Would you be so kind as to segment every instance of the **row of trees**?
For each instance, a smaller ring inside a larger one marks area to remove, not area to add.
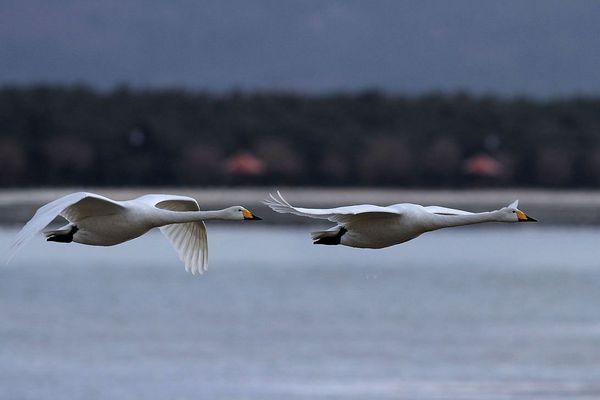
[[[0,90],[0,186],[63,185],[200,185],[255,184],[440,186],[505,185],[589,187],[600,184],[600,98],[577,98],[540,101],[522,98],[504,99],[456,94],[432,94],[416,97],[383,94],[377,91],[309,96],[291,93],[230,93],[219,95],[179,90],[140,91],[122,88],[109,92],[99,92],[83,87],[5,87]],[[473,156],[482,154],[496,161],[501,168],[496,174],[486,176],[469,173],[466,165]],[[250,171],[231,168],[232,159],[242,154],[253,157],[263,167]]]

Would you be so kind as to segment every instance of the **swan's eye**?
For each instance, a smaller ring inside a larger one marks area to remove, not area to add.
[[[517,212],[513,210],[512,213],[516,213]]]

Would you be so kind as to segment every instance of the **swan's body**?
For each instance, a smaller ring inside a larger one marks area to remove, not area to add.
[[[195,199],[183,196],[158,194],[146,195],[129,201],[115,201],[93,193],[80,192],[67,195],[41,207],[19,233],[13,242],[9,259],[26,243],[59,215],[65,218],[70,223],[59,229],[45,233],[48,241],[69,242],[100,246],[111,246],[139,237],[151,229],[158,227],[172,243],[185,265],[186,269],[194,274],[206,270],[208,253],[206,230],[203,221],[214,219],[231,220],[260,219],[241,206],[237,206],[217,211],[201,211]]]
[[[359,205],[325,209],[315,209],[294,207],[284,199],[278,191],[278,199],[272,195],[264,203],[276,212],[287,213],[314,218],[325,219],[338,224],[328,230],[315,232],[311,234],[315,244],[343,245],[351,247],[364,248],[382,248],[406,242],[419,236],[424,233],[443,228],[489,222],[513,222],[536,221],[517,209],[518,201],[514,201],[511,205],[495,211],[476,213],[436,206],[424,206],[407,203],[397,204],[384,207],[372,205]]]

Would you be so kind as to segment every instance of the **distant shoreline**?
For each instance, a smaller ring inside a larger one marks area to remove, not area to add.
[[[427,205],[439,205],[476,211],[497,209],[519,198],[521,208],[544,223],[559,225],[600,225],[600,190],[548,190],[515,188],[499,189],[437,190],[414,189],[350,188],[296,188],[280,187],[279,189],[292,204],[307,207],[330,207],[342,205],[366,203],[384,205],[406,202]],[[231,205],[244,205],[259,215],[264,216],[267,223],[309,223],[309,220],[289,215],[274,214],[260,202],[275,188],[268,187],[208,188],[174,187],[159,187],[141,188],[53,188],[31,189],[0,189],[0,224],[18,224],[28,220],[39,206],[71,192],[83,190],[101,194],[118,200],[129,199],[148,193],[170,193],[190,196],[197,199],[202,209],[222,208]]]

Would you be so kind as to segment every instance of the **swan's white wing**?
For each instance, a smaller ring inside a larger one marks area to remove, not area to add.
[[[162,194],[149,194],[137,198],[133,201],[138,202],[142,202],[154,207],[174,211],[199,211],[199,207],[197,201],[193,198],[185,196]]]
[[[110,215],[121,211],[125,208],[118,203],[105,197],[91,193],[83,192],[76,192],[53,201],[39,208],[34,215],[26,224],[17,235],[10,247],[7,262],[17,253],[20,248],[24,245],[58,216],[62,216],[71,222],[75,222],[79,219],[93,215]]]
[[[205,226],[203,222],[193,222],[191,223],[173,224],[164,226],[160,228],[161,232],[167,237],[175,248],[179,256],[180,260],[184,263],[186,271],[190,272],[195,275],[197,273],[202,273],[207,270],[208,264],[208,255],[207,234]]]
[[[168,238],[176,250],[187,271],[193,274],[200,273],[207,270],[208,264],[208,249],[206,228],[203,221],[168,225],[160,227],[161,232]],[[149,204],[157,208],[180,212],[191,211],[199,211],[200,209],[196,200],[187,196],[165,195],[160,194],[156,195],[145,195],[135,200]]]
[[[429,212],[433,214],[446,215],[469,215],[473,213],[456,209],[455,209],[438,206],[427,206],[423,208]]]
[[[102,216],[113,215],[124,211],[125,207],[118,202],[105,197],[91,193],[81,192],[72,194],[73,195],[78,194],[84,195],[80,200],[71,205],[66,207],[59,215],[71,222],[77,223],[77,221],[90,216]],[[71,195],[69,195],[62,198],[64,199]]]
[[[281,213],[289,213],[312,218],[325,219],[335,222],[345,222],[353,216],[370,213],[379,213],[395,215],[399,215],[403,214],[400,210],[372,205],[358,205],[341,207],[326,209],[318,209],[294,207],[284,199],[280,192],[277,190],[278,198],[269,193],[270,198],[262,202],[274,211]]]

